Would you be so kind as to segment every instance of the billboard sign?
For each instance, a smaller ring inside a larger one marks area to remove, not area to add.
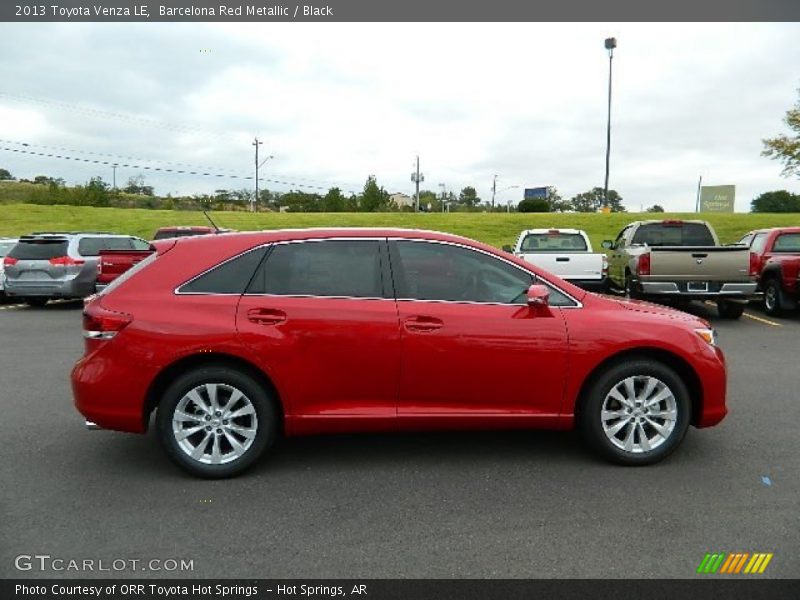
[[[547,199],[548,195],[548,187],[538,187],[534,188],[524,188],[524,199]]]
[[[734,212],[735,196],[735,185],[721,185],[719,186],[702,186],[700,195],[699,212],[722,213],[730,213]]]

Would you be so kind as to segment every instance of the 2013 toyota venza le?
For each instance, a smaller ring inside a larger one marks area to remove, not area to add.
[[[155,252],[86,304],[84,314],[85,353],[71,372],[75,403],[90,427],[145,433],[154,411],[158,437],[169,457],[183,469],[203,477],[229,477],[247,468],[281,435],[399,430],[525,428],[579,429],[599,454],[626,465],[652,464],[677,448],[691,423],[698,428],[718,424],[725,416],[726,375],[723,355],[708,323],[691,315],[650,304],[590,294],[493,247],[452,235],[416,230],[374,229],[320,229],[241,233],[158,241]]]

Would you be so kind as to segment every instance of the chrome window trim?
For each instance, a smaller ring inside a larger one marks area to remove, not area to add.
[[[237,296],[260,297],[336,299],[359,300],[377,300],[403,302],[422,302],[446,304],[484,305],[521,307],[526,304],[456,300],[425,299],[411,298],[394,298],[351,296],[336,296],[297,294],[246,293],[241,294],[208,292],[180,292],[180,288],[233,260],[249,252],[272,246],[310,242],[333,241],[406,241],[432,243],[453,246],[481,253],[494,259],[499,260],[524,273],[541,280],[574,302],[574,306],[555,306],[551,308],[566,309],[576,309],[583,308],[583,304],[573,296],[548,280],[502,257],[481,249],[466,244],[444,240],[434,240],[426,238],[394,237],[372,236],[367,237],[355,236],[344,236],[340,237],[322,237],[274,241],[261,244],[245,250],[206,270],[177,286],[173,291],[175,295],[198,296]]]
[[[527,270],[505,258],[479,248],[457,242],[442,240],[434,240],[422,238],[405,238],[389,237],[388,241],[407,241],[433,243],[453,246],[481,253],[494,259],[501,261],[518,270],[524,273],[532,276],[536,280],[542,280],[549,286],[555,289],[576,304],[573,306],[553,306],[550,308],[569,309],[582,308],[583,304],[573,296],[562,289],[545,278],[541,277],[537,274]],[[409,298],[399,298],[398,296],[397,301],[405,301],[428,302],[462,304],[488,305],[509,306],[525,306],[523,304],[471,301],[463,301]]]

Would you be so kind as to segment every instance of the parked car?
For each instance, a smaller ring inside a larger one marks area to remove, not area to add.
[[[134,238],[133,243],[134,249],[120,250],[110,250],[112,249],[101,250],[98,256],[97,271],[97,276],[95,288],[97,292],[101,291],[115,279],[156,250],[147,242]]]
[[[135,243],[148,243],[132,236],[106,233],[70,232],[40,232],[20,237],[18,242],[3,260],[5,272],[5,285],[7,296],[17,297],[31,306],[43,306],[52,298],[81,298],[94,294],[99,252],[104,249],[132,249]]]
[[[679,445],[689,425],[707,428],[725,417],[726,374],[723,355],[708,323],[694,316],[660,306],[590,294],[518,258],[478,242],[443,233],[393,229],[315,229],[241,233],[154,242],[157,251],[115,280],[84,307],[85,353],[71,372],[75,405],[90,427],[144,433],[155,410],[157,434],[168,456],[183,469],[203,477],[230,477],[252,464],[279,436],[339,432],[445,429],[542,428],[579,429],[599,453],[621,464],[644,465],[663,459]]]
[[[710,224],[703,221],[662,220],[633,222],[622,229],[615,241],[605,240],[602,247],[612,250],[609,262],[609,280],[616,288],[625,290],[628,297],[694,300],[715,300],[720,317],[736,319],[742,316],[746,302],[756,294],[757,262],[750,250],[739,245],[722,246]]]
[[[230,232],[230,229],[219,229],[209,226],[171,226],[159,228],[152,239],[156,240],[181,237],[187,237],[212,234]]]
[[[3,259],[18,241],[16,238],[12,238],[0,237],[0,300],[5,297],[4,282],[4,264]]]
[[[517,256],[584,289],[599,291],[605,291],[608,269],[608,260],[605,253],[594,253],[587,233],[578,229],[530,229],[522,232],[511,252]]]
[[[778,316],[786,311],[796,309],[800,295],[800,227],[785,227],[751,231],[738,242],[750,248],[757,258],[758,288],[763,294],[763,305],[766,312],[773,316]]]

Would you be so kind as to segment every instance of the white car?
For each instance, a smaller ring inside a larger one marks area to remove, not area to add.
[[[608,260],[606,254],[593,252],[590,240],[584,230],[572,229],[530,229],[521,233],[512,252],[517,256],[569,282],[586,289],[601,291],[606,289],[608,270]]]
[[[4,284],[5,279],[4,274],[4,268],[3,259],[13,247],[17,244],[18,240],[15,238],[10,238],[0,237],[0,297],[5,297]]]

